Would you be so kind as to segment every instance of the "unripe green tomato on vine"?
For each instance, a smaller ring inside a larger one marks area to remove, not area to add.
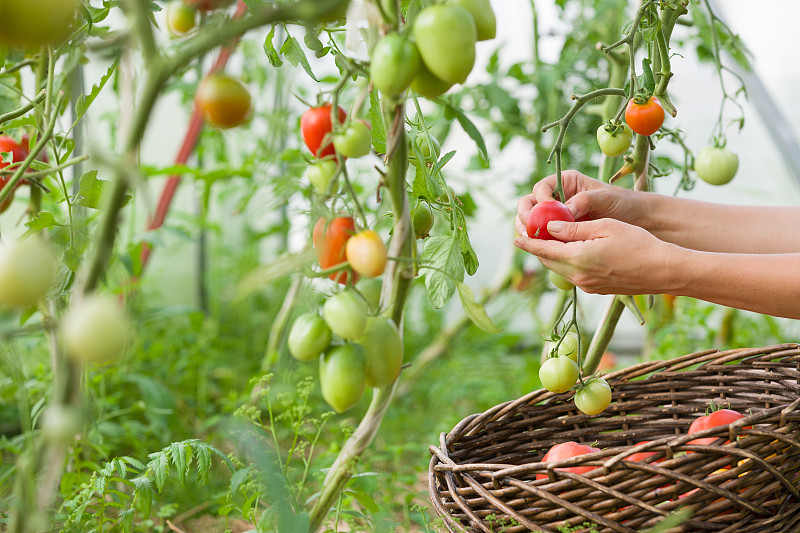
[[[81,430],[81,417],[78,408],[71,406],[54,404],[47,407],[42,416],[41,425],[44,438],[47,442],[63,445],[69,443]]]
[[[319,357],[321,353],[327,349],[330,343],[332,335],[331,330],[324,320],[314,313],[304,313],[298,317],[293,324],[288,336],[287,343],[288,349],[292,356],[301,361],[310,361]]]
[[[357,120],[352,122],[341,131],[334,134],[333,141],[333,145],[336,152],[345,157],[353,158],[357,158],[365,156],[369,154],[371,150],[371,135],[369,127],[362,121]]]
[[[378,42],[373,49],[370,66],[370,73],[374,86],[384,95],[392,97],[401,95],[410,85],[418,73],[421,63],[421,59],[416,46],[409,38],[396,33],[392,33],[387,35]]]
[[[180,37],[185,35],[194,29],[196,25],[196,17],[197,13],[195,8],[186,4],[180,0],[171,0],[166,7],[166,21],[168,29],[172,35]]]
[[[701,150],[695,159],[694,163],[694,167],[697,174],[703,181],[713,185],[724,185],[731,181],[737,172],[739,163],[738,156],[733,152],[725,148],[711,146],[707,146]]]
[[[196,105],[210,124],[218,128],[227,129],[240,125],[247,121],[250,115],[252,100],[248,89],[242,82],[225,74],[213,73],[206,77],[199,85],[195,99]]]
[[[594,378],[588,382],[582,387],[576,391],[574,399],[575,404],[578,409],[585,414],[590,415],[595,415],[600,413],[606,409],[610,404],[612,397],[612,393],[611,388],[603,378]]]
[[[80,0],[1,0],[0,5],[0,44],[33,48],[48,44],[59,44],[66,38],[78,23]]]
[[[332,180],[336,173],[336,164],[333,160],[327,159],[310,163],[305,172],[306,177],[319,194],[327,194]],[[335,193],[335,191],[330,192]]]
[[[418,14],[412,30],[422,61],[432,74],[443,81],[452,84],[465,82],[474,65],[475,57],[475,44],[477,40],[477,31],[475,21],[468,10],[458,5],[433,5],[425,8]]]
[[[357,342],[363,347],[366,359],[365,384],[370,387],[384,387],[392,383],[399,375],[403,359],[403,343],[399,332],[394,322],[385,317],[369,317],[367,323],[364,334]]]
[[[60,326],[61,337],[67,354],[75,360],[88,363],[103,363],[119,358],[125,349],[129,335],[129,326],[126,314],[120,302],[113,296],[105,294],[89,294],[72,302],[62,319]]]
[[[441,146],[437,139],[433,135],[421,133],[415,137],[415,141],[425,159],[435,161],[440,156],[441,150]]]
[[[341,413],[356,404],[362,395],[365,384],[366,370],[366,359],[362,347],[355,344],[344,344],[346,345],[335,346],[320,358],[319,369],[319,376],[322,394],[324,399],[336,412]]]
[[[630,147],[632,143],[633,132],[627,124],[624,123],[620,124],[603,124],[597,130],[597,139],[601,150],[607,157],[616,157],[625,153]]]
[[[434,223],[434,216],[432,211],[426,202],[420,200],[414,212],[412,221],[414,228],[416,239],[423,239],[428,238]]]
[[[579,338],[577,333],[573,331],[569,331],[564,334],[563,339],[558,347],[557,355],[562,356],[566,356],[568,357],[577,363],[578,355]]]
[[[0,246],[0,305],[8,307],[25,308],[36,304],[40,299],[44,297],[55,280],[56,274],[56,260],[48,245],[35,236],[27,239],[18,241]]]
[[[577,382],[579,375],[579,368],[576,362],[566,356],[549,357],[541,366],[539,372],[539,378],[544,388],[551,392],[558,393],[568,392]]]
[[[449,0],[454,5],[458,5],[468,10],[473,17],[476,24],[477,36],[477,41],[483,41],[495,38],[496,34],[496,18],[490,0]]]
[[[454,84],[442,80],[435,76],[423,63],[420,67],[416,76],[411,84],[411,89],[417,93],[427,98],[432,99],[437,97],[447,92]]]
[[[363,335],[367,319],[367,304],[360,296],[353,291],[345,290],[329,298],[323,306],[323,318],[334,333],[345,339],[352,340],[357,339]]]

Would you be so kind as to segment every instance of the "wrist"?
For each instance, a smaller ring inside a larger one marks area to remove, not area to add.
[[[662,278],[659,284],[660,288],[659,292],[668,294],[685,296],[688,295],[687,290],[692,284],[692,279],[695,274],[695,269],[697,265],[697,261],[692,257],[699,252],[693,250],[687,249],[671,243],[664,242],[664,250],[662,251],[663,263]]]

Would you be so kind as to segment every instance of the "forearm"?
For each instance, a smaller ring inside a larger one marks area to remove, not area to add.
[[[649,193],[637,193],[642,206],[640,221],[635,222],[662,240],[695,250],[718,252],[754,254],[800,253],[800,207],[758,206],[738,206],[718,204]]]
[[[790,254],[770,254],[764,255],[716,253],[676,248],[667,259],[671,275],[663,292],[691,297],[728,306],[781,317],[800,319],[800,253]]]

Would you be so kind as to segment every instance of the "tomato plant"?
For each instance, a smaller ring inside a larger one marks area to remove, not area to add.
[[[87,363],[101,363],[110,361],[121,357],[126,345],[129,334],[129,327],[125,312],[116,297],[105,294],[91,294],[71,303],[60,324],[60,332],[67,354],[74,359]]]
[[[491,5],[490,0],[449,0],[454,5],[461,6],[469,11],[475,21],[477,40],[482,41],[493,39],[496,35],[496,17]]]
[[[657,131],[664,122],[665,114],[664,109],[656,96],[646,97],[636,96],[629,101],[626,107],[625,114],[625,121],[632,131],[640,135],[647,136],[651,135]]]
[[[556,393],[561,393],[569,391],[578,381],[579,373],[579,368],[576,362],[566,356],[559,356],[549,358],[542,364],[539,370],[539,377],[542,384],[548,391]]]
[[[184,36],[195,28],[196,24],[197,13],[194,7],[185,3],[181,0],[171,0],[166,7],[166,23],[170,33],[176,36]]]
[[[576,286],[570,282],[565,278],[561,276],[557,273],[553,271],[548,271],[548,277],[550,281],[556,288],[567,291],[572,289]]]
[[[324,160],[320,160],[309,165],[305,172],[306,177],[318,193],[323,194],[328,194],[331,182],[336,174],[337,166],[333,160],[328,159]],[[336,191],[329,191],[332,193]]]
[[[317,107],[310,108],[304,112],[301,118],[300,124],[302,136],[306,145],[312,153],[319,158],[332,157],[336,152],[333,146],[331,112],[332,106],[328,103]],[[339,123],[344,123],[347,116],[343,108],[338,107],[338,117]]]
[[[323,318],[333,332],[344,339],[353,340],[360,338],[364,332],[367,320],[367,304],[358,294],[351,290],[346,290],[329,298],[323,306]]]
[[[211,74],[204,79],[198,88],[196,96],[196,103],[198,108],[203,114],[206,120],[212,125],[224,129],[231,128],[242,124],[248,119],[251,111],[251,97],[249,92],[242,82],[224,74]]]
[[[287,341],[288,349],[292,356],[301,361],[310,361],[319,357],[320,354],[325,351],[330,343],[332,335],[331,329],[324,320],[314,313],[305,313],[296,318],[289,333]]]
[[[574,400],[576,405],[580,411],[588,415],[595,415],[600,413],[608,407],[612,398],[612,393],[611,388],[603,378],[593,378],[583,386],[577,390]]]
[[[333,141],[334,149],[340,154],[345,157],[354,158],[362,157],[369,154],[371,150],[371,136],[369,128],[363,121],[353,121],[341,131],[334,134]]]
[[[600,449],[587,445],[580,444],[573,441],[569,441],[555,445],[549,449],[540,462],[556,462],[579,456],[601,451]],[[598,468],[594,466],[577,466],[573,467],[554,468],[554,470],[564,471],[579,474],[584,474]],[[535,479],[546,479],[548,474],[537,474]]]
[[[558,347],[557,354],[559,356],[566,356],[568,357],[577,363],[578,358],[579,338],[577,333],[573,331],[567,331]]]
[[[558,221],[575,222],[574,216],[564,204],[555,200],[546,200],[535,205],[531,211],[527,220],[526,229],[527,233],[530,238],[534,238],[548,240],[556,240],[547,230],[547,224],[551,221],[560,220]]]
[[[387,317],[369,317],[363,335],[356,341],[363,347],[366,358],[366,365],[365,384],[370,387],[384,387],[395,381],[399,375],[403,359],[403,342],[396,325]]]
[[[424,201],[419,201],[413,214],[412,222],[414,227],[415,235],[417,239],[424,239],[428,237],[434,223],[434,217],[431,209]]]
[[[735,410],[727,409],[718,409],[707,415],[700,416],[692,422],[688,431],[689,434],[720,426],[727,425],[744,417],[744,415]],[[709,437],[691,440],[687,444],[696,445],[707,445],[716,441],[718,437]]]
[[[425,8],[419,13],[413,27],[413,32],[423,63],[432,74],[442,81],[452,84],[465,82],[474,65],[475,57],[475,44],[477,40],[477,32],[475,21],[469,11],[457,5],[433,5]]]
[[[320,218],[315,225],[312,238],[319,265],[323,269],[329,269],[346,262],[346,242],[356,233],[354,218],[346,217],[336,217],[329,221],[325,218]],[[329,278],[342,284],[347,285],[352,279],[352,283],[357,282],[357,274],[347,271],[329,273]]]
[[[704,181],[713,185],[724,185],[731,181],[737,172],[739,163],[738,156],[733,152],[723,147],[707,146],[699,152],[694,161],[694,168],[698,176]]]
[[[9,307],[28,307],[36,304],[47,292],[55,280],[56,270],[56,260],[49,246],[37,238],[29,238],[24,240],[2,245],[0,249],[0,304]]]
[[[437,160],[441,152],[441,146],[437,139],[433,135],[421,133],[415,137],[415,141],[426,161]]]
[[[375,46],[372,52],[370,68],[371,79],[376,88],[387,96],[394,97],[402,94],[410,85],[418,73],[421,63],[421,59],[416,45],[405,36],[395,33],[390,33],[380,40]]]
[[[599,127],[596,134],[598,143],[601,150],[607,157],[615,157],[624,154],[630,147],[632,143],[633,132],[628,124],[616,122],[618,123],[609,122]]]
[[[358,233],[349,239],[346,244],[346,258],[352,268],[359,274],[366,277],[377,277],[383,274],[387,261],[387,250],[383,241],[377,233],[371,230],[365,230]]]
[[[319,369],[320,384],[323,397],[328,404],[338,413],[342,413],[357,403],[361,397],[365,385],[366,367],[366,361],[362,348],[355,344],[346,344],[333,347],[320,358]]]

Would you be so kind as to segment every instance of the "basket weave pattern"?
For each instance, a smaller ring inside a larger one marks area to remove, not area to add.
[[[604,376],[613,388],[612,405],[598,416],[587,416],[576,410],[569,393],[555,394],[542,389],[462,420],[448,435],[442,434],[439,447],[430,446],[429,491],[433,506],[450,532],[557,532],[589,522],[598,533],[613,532],[638,533],[658,523],[673,510],[689,507],[691,518],[670,532],[800,533],[800,345],[788,344],[762,348],[701,352],[666,361],[642,363]],[[731,424],[688,435],[690,423],[704,413],[711,403],[737,410],[746,417]],[[568,440],[593,445],[602,451],[544,464],[541,458],[551,446]],[[579,474],[556,469],[576,465],[598,467],[587,473]],[[636,462],[625,458],[638,451],[657,452],[651,457]],[[697,437],[717,437],[710,445],[687,443]]]

